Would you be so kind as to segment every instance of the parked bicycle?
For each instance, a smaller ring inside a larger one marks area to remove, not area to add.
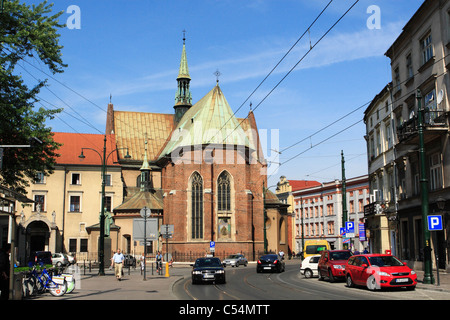
[[[36,269],[36,265],[34,265],[29,278],[25,281],[25,287],[29,290],[30,294],[38,293],[42,293],[47,290],[54,296],[61,296],[66,293],[67,285],[66,281],[64,276],[53,276],[49,274],[45,267],[40,274]]]

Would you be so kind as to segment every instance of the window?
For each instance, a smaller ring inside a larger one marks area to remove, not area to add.
[[[420,43],[422,52],[422,64],[424,64],[433,58],[433,53],[432,40],[431,33],[430,33],[422,39]]]
[[[406,63],[407,75],[407,79],[409,79],[413,78],[414,75],[412,63],[412,58],[411,54],[408,54],[406,58]]]
[[[80,252],[88,252],[88,239],[80,239]]]
[[[112,186],[112,181],[111,174],[105,174],[105,186]]]
[[[401,88],[400,74],[398,66],[394,71],[394,84],[395,92],[396,92],[402,89]]]
[[[386,142],[385,149],[386,150],[390,149],[392,146],[392,139],[391,130],[391,126],[388,122],[388,124],[386,124],[385,131]]]
[[[34,182],[36,184],[44,184],[45,182],[45,176],[43,172],[38,172],[36,175]]]
[[[77,239],[69,239],[69,252],[77,252]]]
[[[104,204],[105,208],[105,211],[110,212],[112,211],[112,197],[110,196],[105,196]]]
[[[191,182],[191,235],[192,239],[203,239],[203,183],[202,178],[198,172],[196,172],[192,175]]]
[[[79,173],[72,173],[71,182],[72,185],[80,185],[81,183],[80,177],[81,178]]]
[[[226,211],[224,212],[229,212],[231,209],[231,186],[230,175],[225,171],[220,174],[220,175],[218,179],[218,211],[221,212]]]
[[[80,208],[81,198],[80,196],[71,195],[70,198],[70,212],[80,212]]]
[[[441,164],[440,153],[435,153],[430,156],[429,164],[430,166],[430,189],[431,191],[436,190],[442,188],[442,168]]]
[[[46,211],[45,204],[45,195],[35,195],[34,198],[35,203],[34,206],[34,211],[37,211],[41,212]]]

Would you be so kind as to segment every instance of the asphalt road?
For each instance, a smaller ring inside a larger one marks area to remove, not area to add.
[[[187,300],[423,300],[448,300],[450,296],[449,292],[438,292],[422,290],[408,291],[403,289],[387,290],[373,292],[361,287],[357,288],[348,288],[344,281],[331,283],[326,280],[321,281],[316,278],[307,279],[299,274],[299,260],[286,261],[286,271],[282,273],[256,273],[256,265],[250,264],[246,267],[242,266],[238,268],[226,267],[227,284],[215,284],[211,283],[192,285],[191,280],[188,276],[175,284],[172,291],[178,299]]]

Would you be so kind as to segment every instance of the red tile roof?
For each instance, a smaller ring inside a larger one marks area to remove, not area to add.
[[[54,141],[63,144],[57,152],[61,156],[56,159],[57,164],[68,164],[91,165],[101,165],[102,163],[104,140],[105,135],[99,134],[69,133],[54,132]],[[119,165],[117,161],[117,151],[115,151],[108,157],[112,150],[116,149],[116,144],[115,135],[106,135],[106,149],[107,165]],[[83,151],[85,158],[81,159],[78,157],[81,153],[82,148],[90,148],[96,150],[101,156],[101,157],[94,151],[86,149]]]
[[[317,181],[307,180],[287,180],[289,181],[289,185],[292,187],[292,191],[296,191],[300,190],[317,186],[321,185],[321,183]]]

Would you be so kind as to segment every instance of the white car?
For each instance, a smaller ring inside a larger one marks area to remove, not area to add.
[[[233,254],[229,256],[223,261],[224,266],[225,265],[229,265],[233,267],[237,267],[240,265],[248,266],[248,262],[247,258],[243,257],[245,256],[241,254]]]
[[[307,278],[318,276],[318,264],[320,257],[320,255],[313,255],[315,256],[310,256],[301,261],[300,268],[300,273],[306,277]]]
[[[52,256],[52,261],[53,265],[58,267],[67,266],[69,263],[68,259],[66,255],[62,253],[53,253]]]

